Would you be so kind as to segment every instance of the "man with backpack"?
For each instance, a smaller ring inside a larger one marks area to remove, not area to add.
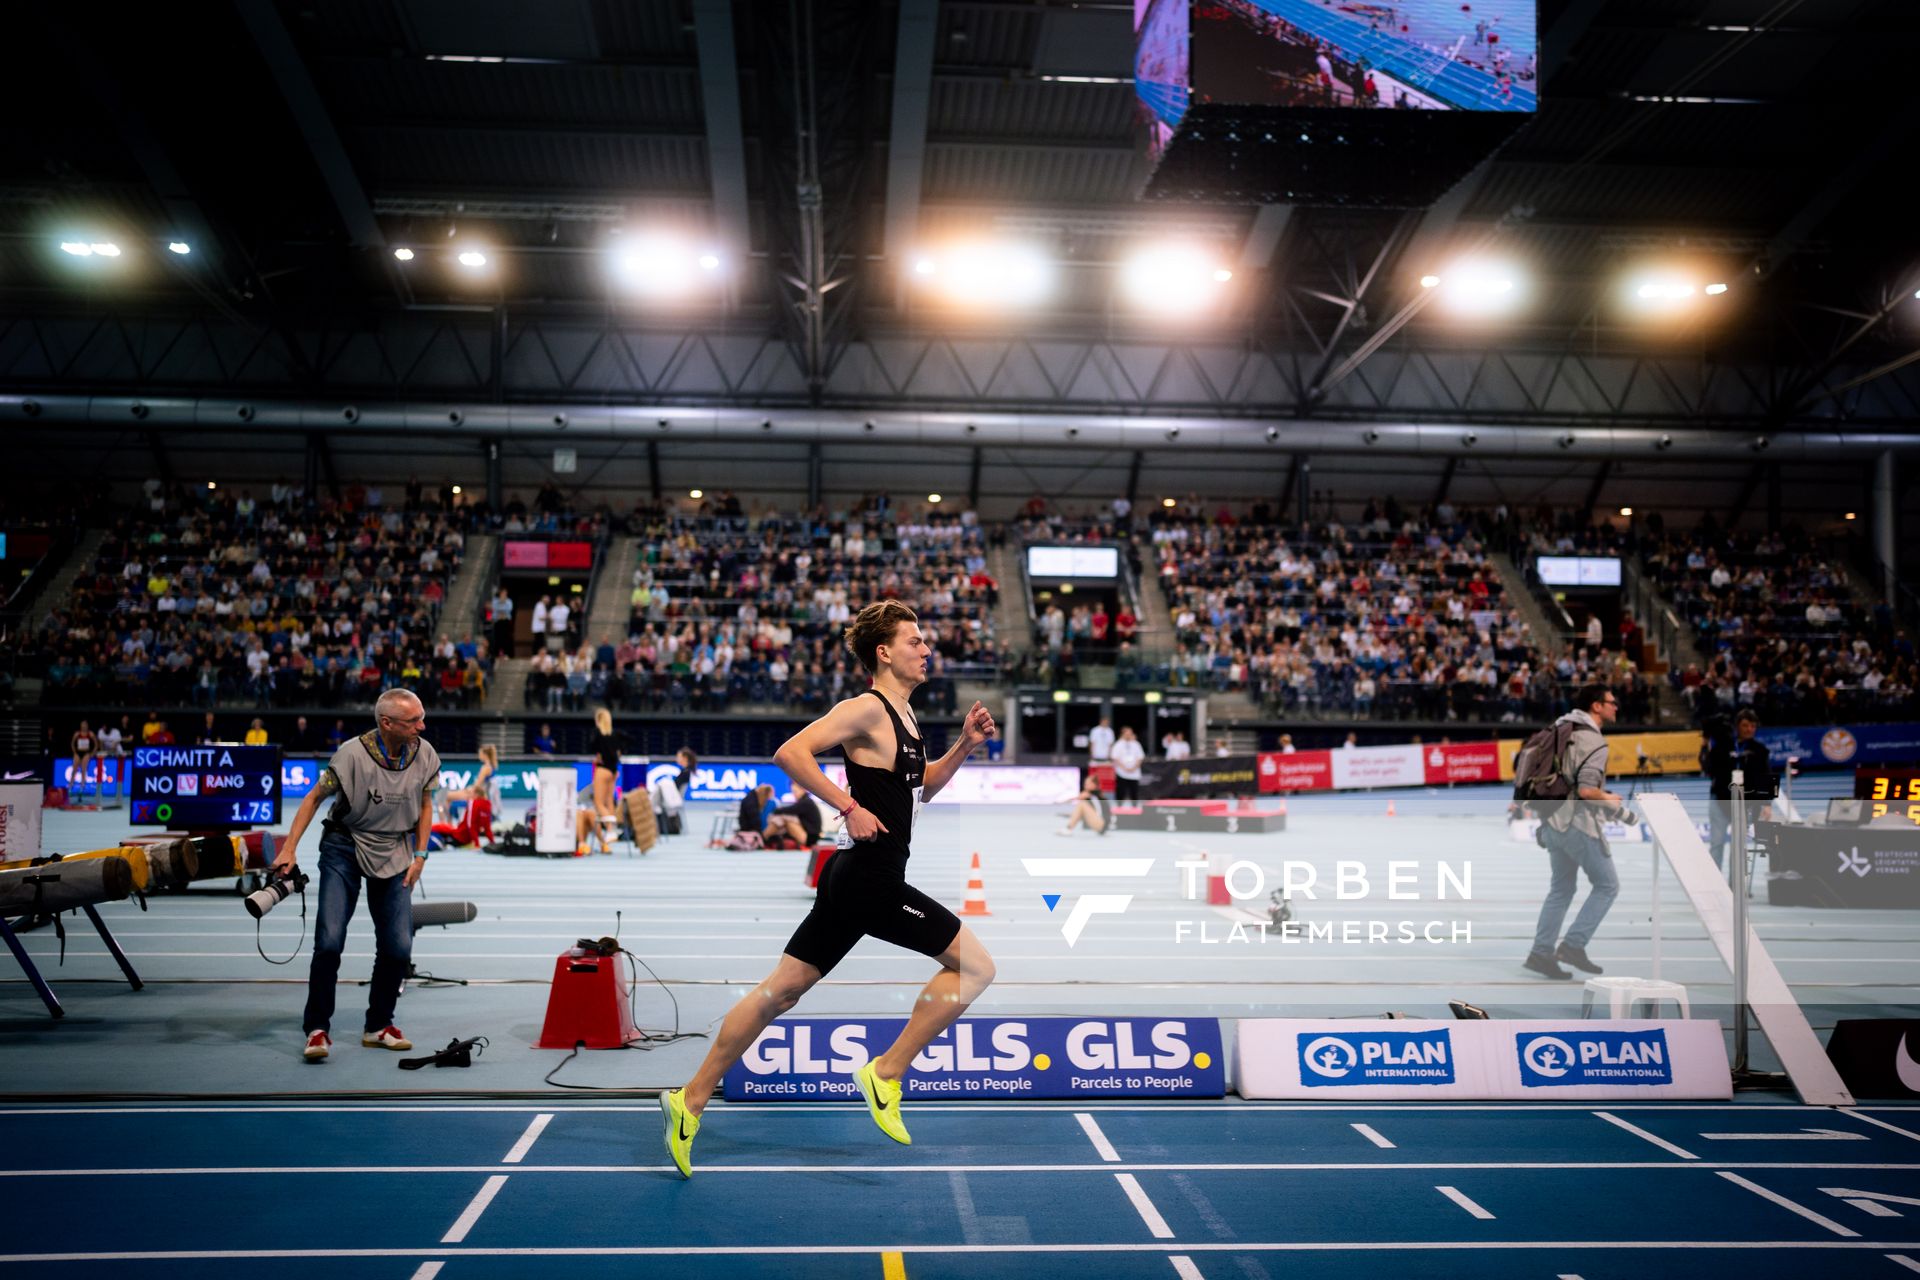
[[[1538,919],[1533,946],[1523,967],[1550,979],[1571,979],[1562,962],[1594,975],[1603,970],[1586,955],[1586,946],[1617,897],[1619,880],[1600,824],[1625,809],[1625,800],[1605,787],[1609,749],[1602,731],[1617,718],[1619,704],[1612,690],[1602,683],[1582,687],[1571,711],[1527,741],[1515,762],[1516,799],[1529,804],[1542,818],[1539,839],[1551,858],[1551,884]],[[1561,938],[1560,929],[1575,894],[1579,872],[1587,874],[1590,890],[1571,928]]]

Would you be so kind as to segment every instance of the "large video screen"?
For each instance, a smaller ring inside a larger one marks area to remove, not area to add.
[[[1618,557],[1579,557],[1539,556],[1536,561],[1536,570],[1541,583],[1547,585],[1579,587],[1619,587],[1622,583],[1622,566]]]
[[[1192,102],[1301,107],[1466,111],[1531,112],[1537,109],[1538,19],[1533,0],[1192,0],[1189,86]],[[1144,57],[1149,30],[1142,27],[1136,50]]]
[[[1118,549],[1110,546],[1035,546],[1027,547],[1027,571],[1030,578],[1047,580],[1071,578],[1116,578],[1119,574]]]

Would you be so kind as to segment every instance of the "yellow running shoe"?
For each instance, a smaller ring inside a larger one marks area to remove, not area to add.
[[[700,1127],[700,1118],[686,1109],[683,1090],[660,1092],[659,1103],[664,1119],[664,1135],[667,1151],[683,1178],[690,1178],[692,1172],[690,1158],[692,1142]]]
[[[910,1145],[912,1140],[901,1118],[899,1104],[902,1091],[899,1081],[890,1081],[878,1076],[873,1065],[870,1061],[854,1072],[854,1079],[867,1103],[874,1122],[887,1136],[904,1145]]]

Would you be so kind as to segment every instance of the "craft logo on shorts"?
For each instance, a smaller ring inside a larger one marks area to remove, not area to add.
[[[1820,752],[1827,761],[1838,764],[1852,759],[1858,750],[1858,742],[1854,735],[1844,728],[1834,727],[1823,734],[1820,740]]]
[[[1414,1032],[1380,1032],[1298,1033],[1300,1081],[1308,1087],[1359,1085],[1454,1084],[1455,1074],[1450,1031],[1444,1029]]]
[[[1663,1028],[1634,1031],[1588,1031],[1524,1032],[1515,1037],[1522,1085],[1528,1088],[1588,1085],[1664,1085],[1673,1083],[1671,1057]]]

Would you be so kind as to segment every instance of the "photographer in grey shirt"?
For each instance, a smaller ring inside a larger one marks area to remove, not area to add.
[[[391,1020],[410,963],[412,928],[410,893],[423,872],[432,818],[431,794],[438,786],[440,760],[434,748],[421,737],[425,710],[416,695],[401,688],[384,692],[375,703],[376,728],[342,744],[300,806],[273,864],[277,875],[294,870],[298,843],[324,800],[332,799],[320,843],[320,888],[305,1021],[305,1058],[315,1062],[328,1056],[338,973],[349,921],[364,884],[376,932],[376,954],[361,1045],[404,1051],[413,1047]]]
[[[1603,971],[1584,951],[1618,894],[1618,876],[1604,837],[1602,823],[1625,808],[1625,801],[1605,787],[1609,748],[1602,731],[1618,717],[1618,700],[1604,683],[1585,686],[1576,697],[1575,708],[1557,722],[1573,725],[1559,765],[1573,792],[1566,801],[1553,805],[1542,820],[1542,841],[1551,859],[1551,885],[1539,915],[1534,943],[1523,967],[1545,977],[1564,980],[1573,976],[1561,966],[1562,962],[1594,975]],[[1579,872],[1587,875],[1591,889],[1571,927],[1562,938],[1559,932],[1575,893]]]

